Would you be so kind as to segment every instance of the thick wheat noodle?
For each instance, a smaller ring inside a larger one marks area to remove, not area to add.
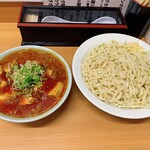
[[[145,51],[139,44],[135,42],[125,43],[121,44],[116,41],[111,41],[107,43],[104,43],[90,50],[85,57],[82,63],[81,68],[82,74],[85,82],[90,91],[95,95],[101,100],[114,106],[124,108],[150,108],[150,58],[149,51]]]

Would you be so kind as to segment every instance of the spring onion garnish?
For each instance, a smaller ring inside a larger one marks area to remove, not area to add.
[[[38,88],[41,87],[43,79],[43,75],[45,74],[45,69],[41,66],[35,61],[31,61],[27,60],[24,65],[16,63],[15,63],[11,66],[10,71],[11,69],[11,74],[10,74],[6,76],[10,77],[13,82],[13,88],[18,91],[19,91],[20,94],[32,94],[33,90]]]

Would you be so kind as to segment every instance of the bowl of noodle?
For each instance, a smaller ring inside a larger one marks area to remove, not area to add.
[[[134,119],[140,119],[150,117],[150,45],[141,40],[131,36],[122,34],[110,33],[95,36],[87,40],[79,46],[74,56],[72,66],[73,75],[76,83],[79,89],[82,93],[90,102],[103,111],[115,116],[123,118]]]

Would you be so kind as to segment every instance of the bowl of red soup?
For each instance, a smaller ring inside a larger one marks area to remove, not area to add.
[[[71,71],[67,63],[63,57],[54,51],[45,47],[37,46],[31,46],[21,46],[14,48],[8,50],[0,54],[0,118],[7,121],[21,123],[30,122],[38,120],[43,118],[51,114],[55,111],[64,103],[68,96],[71,88],[72,82],[72,76]]]

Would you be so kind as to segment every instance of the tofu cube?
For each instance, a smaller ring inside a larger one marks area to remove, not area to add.
[[[0,93],[0,102],[2,102],[8,99],[9,95],[8,93]]]
[[[7,84],[7,82],[3,80],[0,82],[0,88],[2,88],[6,86]]]
[[[36,99],[30,96],[25,96],[23,97],[22,98],[19,103],[19,105],[29,105],[34,103],[35,100]]]
[[[63,83],[61,82],[57,82],[56,86],[50,91],[49,91],[48,95],[51,96],[58,98],[61,94],[63,89]]]

